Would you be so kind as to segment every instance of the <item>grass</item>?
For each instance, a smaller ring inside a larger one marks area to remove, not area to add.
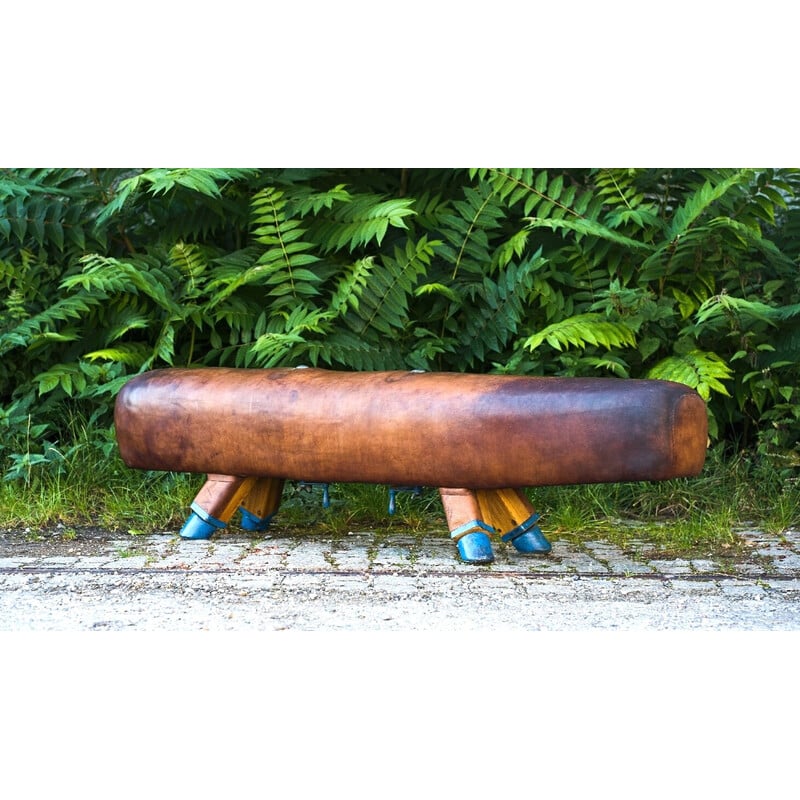
[[[4,481],[0,486],[0,528],[53,526],[59,523],[69,526],[91,524],[107,527],[113,530],[132,529],[144,532],[178,524],[202,481],[202,477],[182,474],[129,471],[117,456],[92,458],[84,455],[58,469],[33,471],[29,480]]]
[[[699,478],[663,482],[546,487],[529,490],[530,499],[541,514],[540,526],[550,540],[603,538],[622,545],[633,539],[650,542],[655,546],[677,554],[737,546],[737,530],[749,525],[775,534],[800,525],[800,488],[797,481],[767,463],[740,457],[726,459],[713,450]],[[26,478],[0,482],[0,529],[38,529],[61,525],[70,530],[77,525],[94,525],[134,533],[179,529],[204,476],[134,471],[124,467],[115,450],[108,454],[89,446],[77,449],[58,469],[33,469]],[[359,529],[384,530],[401,529],[422,534],[432,530],[447,530],[437,491],[425,488],[419,498],[403,492],[396,497],[396,514],[389,516],[387,487],[355,484],[330,486],[331,506],[324,510],[320,489],[303,490],[290,481],[285,490],[277,523],[283,528],[296,528],[300,536],[310,530],[336,535]]]
[[[632,539],[643,540],[674,554],[693,554],[697,552],[735,547],[741,542],[737,532],[746,528],[755,528],[776,534],[800,525],[800,484],[768,461],[755,461],[741,455],[727,459],[717,451],[711,451],[701,475],[693,479],[679,479],[655,483],[635,483],[543,488],[531,492],[532,499],[542,513],[542,525],[555,539],[560,535],[574,539],[602,537],[624,546]]]

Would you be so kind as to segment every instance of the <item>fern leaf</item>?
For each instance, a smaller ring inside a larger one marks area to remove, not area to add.
[[[174,286],[175,276],[164,271],[155,260],[148,260],[143,258],[124,260],[92,254],[79,260],[84,265],[81,273],[62,280],[61,288],[70,290],[80,286],[88,294],[110,296],[117,294],[143,294],[151,299],[161,308],[176,316],[180,316],[181,308],[171,296]]]
[[[601,315],[593,313],[586,313],[573,316],[550,325],[527,339],[523,345],[532,351],[545,342],[558,351],[571,347],[585,348],[587,345],[602,346],[608,349],[615,347],[636,347],[635,333],[624,322],[611,322]]]
[[[33,341],[35,337],[43,333],[49,333],[62,322],[71,319],[79,319],[93,308],[102,304],[105,298],[82,293],[63,298],[44,311],[28,319],[6,332],[0,335],[0,356],[17,347],[26,347]]]
[[[594,182],[597,194],[602,198],[605,205],[610,207],[622,205],[629,209],[638,204],[637,200],[638,188],[636,181],[638,170],[632,169],[609,169],[605,168],[598,171],[594,176]]]
[[[331,299],[330,307],[337,314],[344,312],[349,306],[357,312],[359,307],[359,297],[366,287],[375,266],[375,257],[371,256],[358,260],[348,267],[339,279],[334,293]]]
[[[112,198],[105,206],[97,218],[97,223],[103,225],[135,197],[143,191],[156,196],[162,195],[181,187],[202,196],[218,200],[222,195],[222,187],[227,183],[255,175],[258,170],[248,169],[188,168],[166,169],[158,168],[144,171],[121,181],[117,187]]]
[[[393,331],[404,328],[408,319],[409,299],[420,276],[426,273],[439,241],[430,242],[424,235],[418,242],[408,240],[404,248],[395,247],[393,256],[384,255],[381,260],[381,269],[373,269],[370,280],[352,284],[352,293],[357,299],[357,309],[354,302],[349,303],[355,308],[344,318],[356,333],[363,333],[372,328],[384,334],[391,335]]]
[[[749,300],[735,297],[726,293],[721,293],[710,298],[703,303],[697,311],[695,317],[698,325],[704,325],[721,320],[726,320],[734,316],[746,320],[756,320],[764,322],[772,326],[777,326],[774,320],[776,309],[759,301]]]
[[[37,247],[59,256],[64,254],[68,244],[85,242],[84,226],[90,230],[102,200],[102,192],[86,170],[42,169],[6,170],[0,173],[0,244],[5,240],[10,245],[12,236],[17,240],[17,245],[24,247],[35,243]]]
[[[652,367],[647,374],[647,378],[673,381],[685,384],[696,390],[708,402],[712,390],[730,398],[729,392],[721,381],[730,379],[734,373],[724,360],[715,353],[695,350],[681,355],[673,355],[662,360]]]
[[[208,262],[202,249],[197,244],[187,244],[183,242],[177,242],[169,251],[169,259],[172,266],[178,271],[186,277],[194,284],[206,270],[208,266]]]
[[[593,368],[606,370],[621,378],[630,378],[629,366],[623,359],[610,355],[603,357],[586,356],[582,360],[582,362]]]
[[[145,363],[149,369],[158,361],[166,363],[172,367],[175,353],[174,342],[175,334],[174,319],[169,319],[163,324],[150,357]]]
[[[152,316],[143,303],[131,302],[122,304],[115,304],[111,312],[105,319],[105,342],[109,345],[134,330],[148,330],[152,324]]]
[[[407,230],[406,218],[414,215],[413,198],[395,198],[387,199],[378,194],[351,195],[349,201],[333,207],[331,213],[322,218],[316,219],[310,228],[310,234],[319,245],[323,254],[345,249],[352,253],[356,248],[365,246],[374,240],[377,244],[381,244],[390,227]]]
[[[287,217],[287,202],[283,192],[269,187],[255,194],[251,205],[254,229],[253,233],[258,246],[237,251],[215,261],[212,277],[205,288],[211,295],[208,305],[209,309],[215,308],[241,288],[248,285],[261,285],[272,287],[267,294],[273,299],[272,307],[277,310],[319,293],[320,276],[305,267],[320,261],[318,257],[309,252],[314,246],[304,240],[305,231],[300,225],[300,221]]]
[[[403,367],[402,357],[397,353],[393,344],[380,339],[374,340],[347,330],[335,329],[323,339],[309,341],[304,344],[304,354],[311,365],[316,366],[321,362],[331,367],[345,367],[349,369],[373,371],[401,368]]]
[[[512,236],[498,247],[495,254],[495,259],[499,267],[506,267],[514,258],[518,259],[522,258],[528,243],[529,233],[529,229],[522,229]]]
[[[267,368],[289,363],[304,351],[309,334],[323,335],[330,330],[329,322],[334,315],[332,312],[298,306],[289,313],[283,311],[273,317],[268,324],[268,331],[261,335],[249,349],[248,353],[258,365]]]
[[[671,220],[668,231],[668,239],[672,240],[685,233],[688,229],[711,205],[722,197],[733,187],[739,185],[752,178],[752,170],[740,170],[730,177],[713,186],[707,180],[702,187],[690,195],[683,204],[676,211]]]
[[[462,299],[457,292],[450,287],[438,282],[433,282],[420,285],[416,288],[414,293],[417,297],[434,294],[442,295],[456,304],[460,304]]]
[[[558,174],[552,177],[544,170],[537,173],[530,169],[493,169],[488,171],[488,179],[501,200],[510,208],[522,202],[522,214],[527,217],[532,215],[536,211],[536,216],[558,219],[565,217],[578,218],[585,214],[593,197],[590,191],[584,191],[579,195],[577,186],[567,180],[565,174]]]
[[[526,312],[527,299],[531,292],[536,272],[545,262],[540,249],[519,264],[511,263],[497,273],[495,279],[486,274],[480,284],[475,283],[465,287],[469,292],[469,301],[461,304],[458,315],[449,322],[449,326],[460,345],[456,350],[458,360],[470,366],[483,361],[492,353],[501,353],[516,333]],[[435,344],[444,351],[445,343],[440,341]]]
[[[602,224],[589,219],[558,219],[534,217],[524,218],[530,229],[545,227],[555,231],[561,231],[570,230],[582,236],[589,236],[596,237],[640,251],[651,251],[653,246],[620,234]]]
[[[454,212],[441,214],[441,230],[444,240],[438,252],[453,268],[451,280],[455,280],[459,272],[463,270],[473,275],[483,275],[488,265],[492,264],[492,249],[489,242],[488,233],[499,229],[505,215],[495,191],[489,183],[479,183],[477,188],[465,187],[463,191],[464,199],[452,202]]]
[[[151,354],[152,348],[143,343],[125,343],[112,348],[107,348],[87,353],[82,357],[90,361],[106,361],[119,363],[135,367],[141,367],[147,360]]]
[[[310,213],[317,216],[324,208],[329,210],[337,203],[346,203],[352,201],[352,196],[344,184],[338,184],[331,189],[324,191],[317,191],[309,186],[297,186],[293,188],[288,200],[289,207],[288,212],[291,216],[295,214],[303,217]]]

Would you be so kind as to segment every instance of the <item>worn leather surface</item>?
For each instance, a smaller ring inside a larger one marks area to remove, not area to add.
[[[157,370],[132,379],[119,394],[115,411],[116,431],[122,457],[128,466],[148,469],[272,477],[325,482],[359,482],[475,488],[493,488],[656,479],[697,475],[704,462],[707,440],[706,404],[691,388],[671,382],[601,378],[561,378],[409,372],[348,373],[317,369],[249,370],[206,368]]]

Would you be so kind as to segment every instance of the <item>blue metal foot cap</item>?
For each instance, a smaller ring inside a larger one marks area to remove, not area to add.
[[[546,538],[537,525],[512,539],[511,541],[516,550],[522,553],[531,554],[545,554],[551,551],[552,545]]]
[[[253,531],[263,531],[267,530],[274,515],[274,513],[262,518],[254,514],[243,507],[240,507],[241,517],[241,526],[244,530]]]
[[[192,512],[181,529],[180,536],[185,539],[209,539],[218,528],[218,527],[207,521],[202,519],[197,513]]]
[[[464,534],[457,542],[457,545],[460,557],[466,563],[491,563],[494,559],[490,536],[485,533],[478,532]]]

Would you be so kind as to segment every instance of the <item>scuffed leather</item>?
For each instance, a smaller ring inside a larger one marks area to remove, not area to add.
[[[707,443],[707,417],[704,401],[687,386],[664,381],[400,372],[352,373],[318,369],[247,369],[207,368],[156,370],[129,380],[118,396],[115,412],[116,434],[124,462],[136,468],[330,482],[359,482],[491,489],[495,488],[661,479],[697,475],[703,466]]]

